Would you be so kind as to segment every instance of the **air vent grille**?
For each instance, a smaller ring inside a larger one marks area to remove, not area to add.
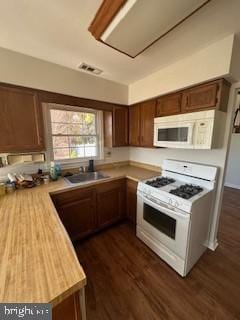
[[[103,70],[96,68],[83,62],[83,63],[80,64],[78,68],[81,70],[92,73],[96,75],[98,75],[102,73],[103,71]]]

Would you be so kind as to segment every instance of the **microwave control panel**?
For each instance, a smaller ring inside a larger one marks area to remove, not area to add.
[[[200,148],[206,149],[210,149],[211,147],[212,138],[213,122],[211,119],[207,119],[205,120],[198,120],[195,125],[196,125],[195,130],[195,147]]]

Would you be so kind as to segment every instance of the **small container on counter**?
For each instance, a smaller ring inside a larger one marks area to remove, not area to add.
[[[7,182],[6,185],[6,192],[9,193],[13,193],[14,192],[16,188],[15,183],[9,182]]]
[[[48,184],[50,182],[50,178],[49,175],[46,175],[42,176],[42,179],[44,184]]]
[[[5,183],[0,183],[0,196],[6,195],[5,194],[6,192],[6,188]]]

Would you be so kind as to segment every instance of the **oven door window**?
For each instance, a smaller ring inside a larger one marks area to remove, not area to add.
[[[178,127],[174,128],[162,128],[164,129],[159,128],[158,131],[158,141],[162,141],[177,142],[188,142],[189,127]]]
[[[144,220],[164,234],[173,239],[175,239],[176,231],[176,220],[160,211],[152,207],[145,203],[144,202],[144,207],[143,218]]]

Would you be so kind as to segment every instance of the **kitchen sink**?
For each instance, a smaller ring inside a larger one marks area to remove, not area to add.
[[[97,172],[92,172],[80,173],[65,177],[64,179],[69,183],[74,185],[77,184],[103,179],[109,178],[109,176],[107,176],[101,173],[96,171]]]

